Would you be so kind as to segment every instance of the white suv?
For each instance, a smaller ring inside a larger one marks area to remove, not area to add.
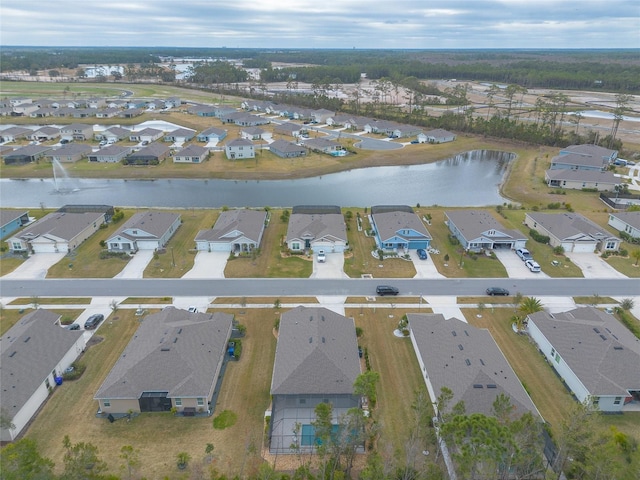
[[[317,259],[319,263],[324,263],[326,260],[326,256],[324,250],[319,250],[317,255]]]
[[[525,265],[528,267],[531,272],[533,272],[537,273],[541,271],[540,265],[535,261],[531,259],[525,261]]]

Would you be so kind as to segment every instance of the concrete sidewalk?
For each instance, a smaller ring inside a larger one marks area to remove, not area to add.
[[[143,274],[146,267],[153,258],[154,251],[144,250],[142,251],[138,251],[127,264],[120,273],[116,274],[114,278],[125,278],[130,279],[143,278]]]
[[[45,279],[49,268],[59,262],[65,257],[66,253],[38,253],[32,255],[23,263],[12,272],[2,277],[8,279]]]
[[[598,255],[594,253],[580,253],[568,252],[564,254],[577,266],[581,269],[585,278],[627,278],[627,277],[612,267]]]

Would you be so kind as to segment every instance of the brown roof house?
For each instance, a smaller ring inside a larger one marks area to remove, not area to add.
[[[562,246],[565,252],[590,253],[597,251],[617,251],[622,240],[580,214],[568,212],[562,213],[547,213],[531,212],[525,214],[525,225],[550,238],[549,244],[554,247]]]
[[[192,313],[169,306],[160,312],[145,317],[141,324],[100,387],[94,397],[99,403],[99,413],[105,415],[124,415],[130,412],[158,412],[169,411],[173,408],[184,415],[210,414],[215,406],[211,402],[224,364],[233,325],[233,315],[225,313]]]
[[[539,349],[579,402],[588,402],[605,412],[622,412],[626,405],[633,403],[636,411],[640,403],[640,341],[623,325],[614,316],[592,307],[584,307],[561,313],[538,312],[528,316],[526,331],[537,344]]]
[[[199,231],[195,239],[197,250],[213,252],[217,251],[239,253],[246,253],[259,248],[267,221],[267,212],[263,210],[238,209],[225,211],[221,213],[212,229]]]
[[[2,409],[12,423],[12,428],[1,430],[0,441],[13,441],[31,420],[56,386],[56,378],[61,377],[65,369],[71,365],[85,349],[83,330],[68,330],[59,326],[61,315],[44,309],[37,309],[22,317],[0,340],[0,377]]]
[[[272,403],[269,431],[269,446],[271,453],[294,453],[298,450],[311,452],[317,444],[313,423],[315,419],[315,407],[321,403],[331,403],[333,410],[333,424],[337,425],[338,419],[350,409],[362,406],[360,397],[354,394],[354,383],[361,372],[354,321],[323,307],[305,307],[301,306],[281,314],[271,387]]]
[[[49,214],[23,229],[6,240],[11,252],[56,253],[67,253],[72,251],[97,231],[105,221],[105,213],[96,212],[80,213],[73,213],[55,212]]]
[[[306,206],[294,206],[290,215],[286,238],[287,247],[294,252],[304,252],[311,249],[316,251],[323,250],[327,253],[335,252],[342,253],[348,249],[348,242],[345,221],[339,206],[304,205]]]
[[[164,247],[181,224],[181,216],[177,213],[154,211],[148,211],[135,213],[117,232],[106,241],[108,250],[114,252],[135,252],[139,250],[156,250]]]
[[[407,314],[410,336],[423,378],[426,384],[434,408],[443,387],[448,388],[454,393],[449,408],[462,400],[467,414],[476,413],[493,415],[493,404],[500,393],[509,396],[517,414],[521,415],[530,412],[539,417],[539,413],[511,367],[488,330],[477,328],[457,318],[446,319],[442,314]]]

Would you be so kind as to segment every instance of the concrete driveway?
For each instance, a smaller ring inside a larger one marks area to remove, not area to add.
[[[149,250],[143,250],[135,253],[132,258],[123,269],[120,273],[116,274],[114,278],[126,278],[128,279],[143,278],[143,274],[144,270],[153,258],[153,251]]]
[[[409,255],[413,263],[416,270],[416,274],[413,278],[444,278],[444,276],[439,273],[433,262],[431,258],[431,254],[427,253],[428,258],[424,260],[420,259],[415,250],[409,250]]]
[[[549,278],[548,275],[543,272],[533,273],[526,267],[525,262],[520,259],[514,251],[510,250],[501,250],[494,250],[495,255],[501,262],[507,271],[508,276],[511,278]]]
[[[224,270],[229,256],[229,252],[215,252],[199,251],[196,255],[193,268],[184,274],[182,278],[224,278]]]
[[[21,265],[12,272],[2,277],[2,278],[13,279],[45,279],[49,268],[59,262],[65,257],[66,253],[38,253],[32,255]]]
[[[594,253],[580,253],[568,252],[564,254],[576,265],[581,269],[585,278],[627,278],[627,277],[613,268],[596,254]]]
[[[313,271],[309,278],[349,278],[343,271],[344,263],[344,253],[326,253],[326,261],[322,263],[317,261],[317,254],[314,255],[313,264]]]

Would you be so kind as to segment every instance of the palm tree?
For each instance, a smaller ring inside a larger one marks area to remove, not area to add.
[[[631,252],[631,257],[635,259],[636,260],[635,265],[637,266],[640,260],[640,249],[636,249]]]
[[[623,310],[628,311],[634,308],[634,300],[630,298],[626,298],[621,301],[620,306]]]
[[[519,307],[519,311],[525,316],[527,316],[533,313],[539,312],[543,310],[542,304],[540,300],[534,297],[525,297],[521,302]]]

